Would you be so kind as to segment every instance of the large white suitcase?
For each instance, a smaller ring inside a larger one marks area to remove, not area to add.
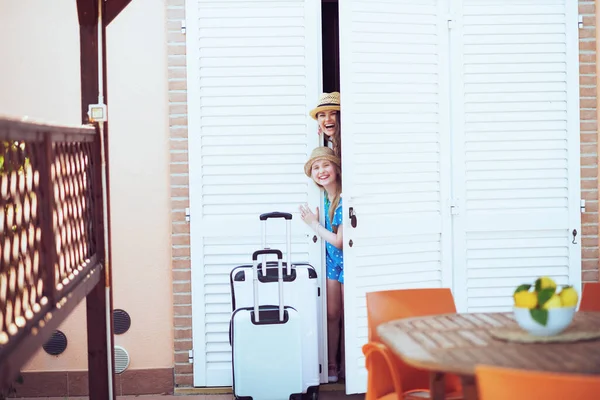
[[[283,279],[283,299],[284,305],[292,307],[298,311],[303,326],[302,337],[303,361],[302,375],[303,381],[303,392],[308,399],[317,399],[320,380],[320,373],[323,363],[319,346],[320,290],[315,269],[307,263],[291,263],[291,223],[292,215],[288,213],[273,212],[260,215],[262,227],[262,247],[266,247],[267,220],[274,218],[284,218],[286,222],[286,260]],[[252,285],[255,273],[252,265],[242,265],[231,270],[230,277],[233,310],[253,305],[253,290]],[[277,263],[270,261],[265,263],[263,259],[258,268],[258,277],[262,304],[276,304],[278,295],[278,272]]]
[[[302,398],[302,360],[303,356],[302,341],[302,322],[298,311],[283,304],[283,269],[282,254],[280,250],[263,249],[252,254],[253,270],[257,271],[259,255],[276,254],[278,258],[278,286],[277,305],[258,305],[264,302],[260,292],[262,288],[255,272],[253,280],[253,306],[236,309],[232,314],[230,331],[232,348],[233,382],[233,391],[236,399],[251,400],[280,400]]]

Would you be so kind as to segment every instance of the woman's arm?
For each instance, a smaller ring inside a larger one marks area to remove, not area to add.
[[[333,245],[335,247],[339,249],[343,249],[343,224],[338,225],[337,229],[337,233],[332,232],[328,230],[322,225],[316,221],[316,225],[313,228],[318,235],[326,241]]]

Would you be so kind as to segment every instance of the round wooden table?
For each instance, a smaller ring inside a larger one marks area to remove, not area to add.
[[[567,373],[592,374],[600,375],[600,340],[593,340],[568,343],[514,343],[494,338],[490,332],[496,329],[519,328],[510,313],[475,313],[471,314],[452,314],[402,319],[380,325],[377,329],[381,339],[389,348],[409,365],[431,371],[431,400],[444,400],[444,373],[454,373],[462,377],[465,400],[477,399],[474,377],[476,365],[481,364],[520,369]],[[600,313],[590,312],[577,312],[568,330],[600,331]]]

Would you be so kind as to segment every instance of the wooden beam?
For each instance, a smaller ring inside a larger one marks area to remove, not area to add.
[[[103,257],[105,246],[108,246],[108,260],[102,260],[107,272],[103,273],[99,283],[87,296],[86,304],[88,354],[88,376],[95,378],[88,381],[90,400],[115,400],[116,396],[114,376],[114,362],[109,369],[108,360],[109,352],[112,360],[114,360],[114,339],[112,317],[113,306],[112,297],[109,290],[107,299],[107,287],[111,288],[112,278],[110,271],[110,226],[104,226],[101,209],[97,209],[96,213],[99,226],[97,240]],[[98,45],[98,0],[77,0],[80,29],[81,104],[81,117],[84,124],[89,122],[87,111],[89,105],[98,103],[99,88]],[[103,64],[103,81],[104,103],[108,105],[106,90],[107,86],[106,75],[106,40],[103,40],[102,50]],[[106,39],[106,2],[102,2],[103,10],[102,36]],[[104,243],[104,229],[109,229],[109,243]],[[107,149],[107,126],[105,123],[104,138],[105,149]],[[107,339],[110,335],[113,346],[107,350]],[[102,199],[97,197],[96,202],[97,207],[102,207]],[[101,176],[99,172],[96,178],[96,183],[101,184]],[[112,383],[109,387],[109,374],[113,377]],[[109,397],[109,390],[112,385],[112,398]],[[107,187],[107,202],[110,197]],[[108,153],[105,160],[108,166]],[[107,322],[107,314],[111,316]]]
[[[106,9],[104,21],[105,26],[108,26],[127,6],[132,0],[106,0]]]
[[[97,15],[98,5],[97,0],[77,0],[77,7],[79,22],[80,26],[92,26],[97,24]]]

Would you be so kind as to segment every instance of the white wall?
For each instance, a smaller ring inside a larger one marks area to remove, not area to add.
[[[131,357],[130,369],[164,368],[173,366],[173,337],[170,253],[170,217],[166,29],[165,3],[161,0],[133,1],[107,29],[107,45],[111,186],[111,212],[113,261],[114,306],[125,310],[131,315],[132,325],[128,333],[115,337],[115,342],[127,349]],[[23,116],[66,124],[80,124],[80,81],[79,30],[75,0],[2,0],[0,6],[0,115]],[[87,366],[85,308],[83,304],[59,328],[67,335],[68,348],[61,356],[54,357],[40,350],[27,366],[26,371],[71,370],[86,370]]]

